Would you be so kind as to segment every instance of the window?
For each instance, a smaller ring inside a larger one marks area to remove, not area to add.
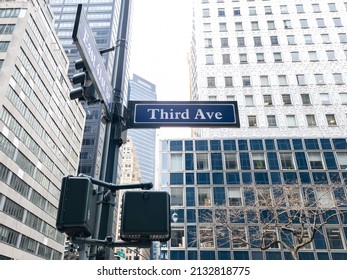
[[[301,94],[301,98],[303,106],[304,105],[311,105],[310,97],[309,94]]]
[[[273,21],[267,21],[267,25],[269,30],[275,30],[275,22]]]
[[[327,50],[326,52],[327,58],[329,61],[333,61],[336,60],[334,50]]]
[[[171,204],[171,206],[183,206],[183,188],[175,188],[171,187],[170,190],[171,194],[170,198]]]
[[[198,200],[199,206],[210,206],[211,204],[211,193],[210,188],[199,187],[198,190]]]
[[[295,167],[292,153],[280,153],[280,158],[282,169],[295,169]]]
[[[270,95],[263,95],[264,105],[265,106],[272,106],[273,104],[272,100],[272,96]]]
[[[316,82],[317,85],[323,85],[325,84],[323,74],[314,74],[314,75]]]
[[[231,63],[230,58],[230,54],[222,54],[222,60],[223,64],[230,64]]]
[[[9,43],[11,42],[5,41],[0,41],[0,52],[6,52],[8,49]]]
[[[335,82],[335,84],[339,85],[344,84],[343,79],[341,73],[334,73],[333,75]]]
[[[327,238],[328,238],[328,242],[330,249],[344,249],[344,245],[341,237],[341,233],[339,228],[326,228]]]
[[[347,104],[347,93],[339,93],[339,94],[341,101],[342,104]]]
[[[306,85],[305,77],[304,74],[299,74],[297,75],[296,76],[297,84],[300,85]]]
[[[245,46],[245,42],[244,37],[238,37],[237,39],[237,43],[238,47],[244,47]]]
[[[261,37],[257,36],[252,38],[255,40],[254,41],[254,46],[262,46]]]
[[[288,14],[288,9],[287,5],[280,5],[280,8],[281,14]]]
[[[320,12],[320,8],[319,4],[312,4],[312,6],[313,12],[318,13]]]
[[[227,24],[223,22],[224,23],[219,23],[219,31],[222,32],[226,32],[227,30]]]
[[[333,114],[326,114],[326,118],[327,120],[328,126],[336,126],[337,124],[335,117],[335,115]]]
[[[251,25],[252,30],[259,30],[259,26],[258,21],[253,21],[252,20]]]
[[[238,31],[242,31],[243,29],[243,27],[242,22],[235,22],[235,30]]]
[[[295,36],[293,35],[287,35],[288,46],[289,45],[295,45],[296,44],[295,41]]]
[[[182,171],[183,169],[183,167],[182,154],[171,154],[171,171]]]
[[[283,20],[284,29],[291,29],[292,28],[291,21],[292,20]]]
[[[308,152],[308,158],[310,165],[311,169],[324,169],[323,164],[321,156],[321,154],[317,152]]]
[[[286,75],[278,75],[279,85],[282,86],[286,86],[288,85],[287,80],[287,79]]]
[[[236,154],[232,153],[225,153],[225,168],[228,170],[233,170],[238,168],[237,159],[237,158]]]
[[[271,196],[270,189],[265,187],[261,187],[256,189],[257,193],[257,199],[260,207],[261,206],[268,206],[272,204],[272,201]]]
[[[234,16],[240,16],[241,15],[240,8],[241,7],[235,7],[234,6],[233,11]]]
[[[274,57],[274,61],[277,62],[282,62],[282,56],[280,52],[277,52],[273,53]]]
[[[292,62],[299,62],[300,60],[299,52],[291,52]]]
[[[329,34],[321,34],[322,42],[325,44],[330,44],[331,43],[330,39]]]
[[[210,16],[210,12],[209,9],[204,9],[202,10],[203,16],[204,17],[209,17]]]
[[[246,95],[245,98],[245,102],[246,106],[254,106],[254,102],[253,97],[252,95]]]
[[[282,100],[284,105],[292,105],[291,98],[290,94],[282,94]]]
[[[309,28],[307,19],[300,19],[300,25],[302,29]]]
[[[211,24],[209,23],[205,23],[204,22],[203,27],[204,32],[211,32]]]
[[[207,86],[210,87],[215,87],[216,86],[215,83],[215,77],[207,77]]]
[[[264,55],[264,53],[256,53],[257,62],[265,62]]]
[[[171,247],[184,248],[185,246],[185,238],[184,229],[182,228],[172,228],[171,233],[171,238],[170,243],[171,241]]]
[[[271,127],[277,127],[277,124],[275,115],[268,115],[267,118],[268,126]]]
[[[339,33],[338,35],[341,43],[347,43],[347,38],[346,33]]]
[[[321,187],[323,188],[316,188],[316,199],[319,205],[324,208],[332,208],[335,206],[331,191],[329,189],[325,188]]]
[[[317,55],[316,51],[310,51],[308,52],[309,56],[311,62],[318,61]]]
[[[278,37],[276,36],[270,36],[270,39],[271,45],[279,45]]]
[[[228,205],[231,206],[242,206],[243,203],[242,202],[241,192],[240,188],[228,188]]]
[[[335,3],[328,3],[329,11],[332,12],[337,12],[337,11]]]
[[[310,34],[305,34],[304,36],[305,44],[313,44],[312,35]]]
[[[302,204],[301,193],[299,188],[297,187],[290,187],[290,189],[285,189],[285,191],[288,201],[288,203],[290,207],[301,206]]]
[[[210,55],[206,55],[206,64],[209,65],[214,64],[213,55],[209,54]]]
[[[347,152],[338,152],[336,153],[338,162],[340,169],[345,170],[347,169]]]
[[[214,246],[214,238],[213,229],[211,228],[200,228],[199,231],[200,243],[200,247],[203,248],[213,248]]]
[[[212,48],[212,39],[210,38],[205,38],[205,48]]]
[[[249,7],[249,14],[250,16],[258,14],[256,12],[256,8],[252,6],[253,7]]]
[[[228,38],[221,38],[221,46],[222,48],[229,47]]]
[[[340,18],[333,18],[334,23],[335,27],[343,27],[342,23]]]
[[[304,13],[304,9],[302,4],[297,4],[296,7],[297,13]]]
[[[297,126],[296,123],[295,115],[286,115],[287,126],[290,127],[295,127]]]
[[[263,75],[265,76],[260,76],[260,80],[262,88],[263,87],[268,87],[269,85],[269,83],[268,76],[267,76]]]
[[[198,153],[197,152],[196,157],[197,170],[207,170],[209,169],[208,158],[208,154],[206,153]]]
[[[262,153],[252,153],[252,155],[253,165],[254,169],[266,169],[265,160],[264,154]]]
[[[317,25],[317,27],[320,28],[325,28],[326,26],[324,22],[324,19],[322,18],[318,18],[316,19]]]
[[[225,15],[225,9],[223,8],[218,8],[218,16],[220,17],[224,17]]]
[[[272,7],[270,6],[264,6],[264,10],[266,15],[272,14]]]
[[[248,62],[247,59],[247,54],[243,53],[244,54],[239,54],[240,63],[247,63]]]
[[[256,117],[257,116],[248,116],[248,121],[249,127],[255,127],[257,126]]]
[[[233,87],[233,81],[232,77],[228,76],[226,76],[225,78],[224,76],[225,82],[225,87]]]
[[[15,27],[15,25],[13,24],[0,24],[0,34],[12,34]]]
[[[329,95],[328,93],[320,93],[320,98],[323,105],[327,105],[331,104],[330,100]]]
[[[242,76],[242,82],[244,87],[248,87],[252,85],[251,84],[250,76]]]
[[[316,123],[315,116],[313,115],[306,115],[306,117],[307,123],[309,127],[312,127],[317,125]]]

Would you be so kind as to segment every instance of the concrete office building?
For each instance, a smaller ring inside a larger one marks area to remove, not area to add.
[[[63,259],[65,236],[56,230],[56,217],[62,177],[76,172],[83,132],[85,113],[81,105],[74,101],[69,101],[68,94],[72,87],[67,75],[69,61],[54,30],[52,13],[46,1],[1,1],[0,6],[0,16],[1,48],[0,59],[1,63],[0,78],[2,86],[0,106],[0,259]]]
[[[162,259],[292,259],[290,253],[281,246],[264,251],[234,241],[236,231],[228,231],[223,239],[217,235],[218,227],[210,221],[203,220],[205,213],[215,214],[216,205],[224,205],[233,226],[238,228],[238,233],[250,239],[254,228],[261,226],[248,215],[235,221],[232,214],[236,207],[246,211],[247,207],[264,207],[261,197],[266,193],[269,203],[275,203],[277,186],[290,186],[297,189],[297,198],[305,199],[305,188],[313,188],[316,200],[322,189],[326,190],[327,205],[338,205],[338,196],[346,197],[347,127],[347,76],[346,72],[347,60],[347,3],[340,1],[306,1],[256,0],[250,1],[228,0],[194,0],[194,11],[192,49],[190,58],[192,99],[199,101],[237,101],[240,118],[240,128],[220,129],[201,128],[193,130],[198,139],[161,141],[161,186],[172,194],[172,212],[177,214],[178,219],[172,226],[172,240],[162,245],[161,254]],[[324,227],[311,243],[299,252],[299,259],[346,259],[347,237],[346,217],[342,215]],[[283,238],[279,230],[270,234]],[[304,235],[308,237],[312,233],[308,228]],[[292,243],[298,242],[291,235]],[[339,195],[334,190],[337,185]],[[292,211],[288,204],[286,210]],[[251,200],[249,192],[253,193]]]

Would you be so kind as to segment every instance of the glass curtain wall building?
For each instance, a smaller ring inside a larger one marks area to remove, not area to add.
[[[72,87],[67,75],[69,61],[54,30],[52,13],[45,1],[2,1],[0,5],[0,59],[1,63],[0,80],[2,87],[0,102],[0,259],[62,259],[66,237],[56,229],[56,217],[62,177],[76,172],[78,165],[80,147],[82,141],[85,113],[82,106],[76,102],[69,101],[68,94]]]
[[[342,198],[346,197],[346,169],[347,103],[346,70],[347,62],[347,4],[342,1],[308,1],[256,0],[250,1],[228,0],[194,0],[193,34],[190,60],[192,101],[238,101],[241,128],[226,129],[206,128],[194,129],[195,140],[181,140],[161,141],[161,185],[171,193],[173,214],[177,214],[178,220],[172,224],[172,240],[162,245],[161,254],[162,259],[289,259],[293,257],[281,245],[262,251],[235,241],[235,235],[252,242],[253,230],[260,227],[251,215],[241,214],[234,218],[235,208],[244,212],[253,205],[261,219],[265,201],[272,206],[279,193],[292,186],[297,200],[308,201],[306,189],[313,189],[312,197],[322,197],[321,190],[325,189],[329,198],[324,205],[324,209],[339,204],[340,193]],[[346,259],[346,216],[339,216],[323,228],[311,243],[299,251],[299,259]],[[217,234],[221,230],[216,224],[218,207],[224,207],[223,212],[234,230],[225,232],[223,238]],[[278,229],[265,237],[285,238]],[[282,206],[290,215],[293,209],[287,200]],[[303,235],[307,239],[312,233],[308,227]],[[290,236],[292,244],[298,243],[294,236]]]
[[[134,144],[135,148],[137,152],[141,174],[141,182],[154,182],[155,176],[155,158],[156,136],[156,129],[129,129],[127,134],[129,139],[130,137]],[[155,85],[137,75],[133,74],[133,78],[129,82],[129,96],[130,100],[141,101],[157,101],[156,90]]]

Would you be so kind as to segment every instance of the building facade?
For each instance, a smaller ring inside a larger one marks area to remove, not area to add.
[[[346,156],[347,90],[346,86],[347,46],[346,25],[347,3],[327,1],[235,0],[194,0],[193,34],[190,60],[192,101],[237,101],[241,128],[204,128],[194,129],[195,140],[173,140],[161,142],[160,185],[171,193],[173,222],[171,241],[161,245],[161,259],[292,259],[293,255],[282,245],[271,247],[266,250],[256,249],[253,230],[265,228],[261,221],[264,213],[278,201],[278,194],[289,188],[298,201],[309,201],[306,189],[312,189],[312,199],[325,198],[326,202],[319,204],[323,212],[334,205],[334,211],[345,211],[344,204],[339,201],[346,199]],[[342,213],[319,230],[313,241],[299,250],[298,259],[346,259],[346,216]],[[282,241],[289,237],[293,246],[301,242],[292,228],[292,234],[286,235],[280,229],[284,223],[268,234]],[[287,197],[282,206],[287,217],[296,209]],[[301,241],[310,237],[314,232],[309,221],[301,237]],[[221,207],[226,219],[224,224],[219,221]],[[257,213],[258,221],[246,211]],[[321,222],[327,214],[320,213]],[[240,242],[241,237],[250,243]],[[220,227],[228,225],[221,233]]]
[[[3,89],[1,93],[0,110],[0,259],[62,259],[64,250],[65,236],[56,229],[56,217],[62,176],[76,173],[82,139],[85,113],[81,105],[74,101],[69,100],[68,94],[72,87],[67,75],[69,61],[55,33],[53,23],[53,15],[46,1],[1,1],[0,6],[1,51],[0,56],[1,63],[0,78]]]
[[[132,140],[137,151],[138,158],[141,171],[141,180],[143,183],[150,182],[154,182],[155,176],[156,134],[156,129],[129,129],[127,133],[128,137]],[[129,99],[136,101],[157,101],[156,88],[154,84],[135,74],[134,73],[132,78],[129,82]]]

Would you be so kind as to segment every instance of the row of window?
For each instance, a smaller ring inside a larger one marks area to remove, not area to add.
[[[321,58],[321,60],[318,58],[317,51],[305,51],[305,53],[297,51],[291,51],[289,54],[292,62],[301,62],[307,60],[311,62],[317,62],[326,60],[327,61],[337,61],[336,55],[334,50],[326,50],[325,52],[326,58]],[[265,58],[264,53],[256,53],[255,55],[251,55],[247,53],[238,53],[238,61],[233,61],[231,54],[227,53],[220,55],[221,60],[216,61],[217,64],[221,62],[223,64],[232,64],[236,63],[245,64],[254,62],[261,63],[265,63]],[[270,54],[267,58],[267,62],[274,62],[279,63],[284,61],[282,54],[282,52],[273,52],[272,55],[273,57],[271,59]],[[216,55],[212,54],[205,54],[205,61],[206,65],[215,65],[215,59]],[[347,59],[347,50],[344,50],[344,58],[342,59]],[[225,37],[221,39],[226,39]]]
[[[321,8],[319,3],[312,3],[311,6],[311,11],[309,11],[315,13],[319,13],[321,12]],[[262,14],[268,15],[272,15],[273,13],[273,7],[275,6],[263,6],[262,9],[263,9],[263,13]],[[299,15],[305,13],[304,4],[296,4],[295,7],[296,7],[296,11]],[[248,8],[248,14],[246,15],[253,16],[257,15],[257,10],[255,6],[251,6],[249,7]],[[221,7],[220,7],[218,8],[217,9],[217,14],[220,18],[221,17],[227,16],[225,8]],[[329,12],[336,12],[340,11],[337,8],[335,3],[328,3],[328,6]],[[280,5],[279,10],[281,14],[289,14],[289,10],[287,5]],[[241,16],[241,7],[233,7],[232,14],[232,16]],[[210,15],[210,9],[208,8],[204,8],[203,7],[202,12],[203,17],[209,17]],[[345,1],[344,5],[344,9],[347,10],[347,4]],[[209,3],[207,2],[202,2],[205,3]]]
[[[288,77],[286,75],[277,75],[278,81],[277,86],[289,86],[288,82],[288,78],[292,79],[295,77],[296,85],[301,86],[305,86],[309,85],[306,80],[307,75],[303,74],[298,74]],[[231,76],[224,77],[225,87],[241,86],[246,87],[252,87],[252,79],[256,80],[256,77],[246,76],[241,76],[241,81],[237,81],[240,83],[234,85],[233,77]],[[332,77],[334,80],[335,85],[345,85],[343,77],[341,73],[331,73]],[[214,88],[220,86],[216,84],[216,77],[210,76],[207,79],[207,88]],[[263,75],[259,77],[260,82],[259,86],[270,86],[270,81],[269,76]],[[325,85],[323,74],[319,73],[313,75],[317,85]]]
[[[170,153],[169,166],[168,163],[167,154],[162,154],[162,171],[169,170],[172,172],[186,170],[255,170],[259,169],[266,170],[283,170],[294,169],[305,170],[310,169],[314,170],[321,169],[337,170],[336,169],[347,170],[347,152],[300,152],[272,152],[268,151],[267,153],[261,152],[257,152],[217,153],[185,153],[184,156],[180,153]]]
[[[162,151],[169,151],[173,152],[178,151],[230,151],[266,150],[270,151],[279,150],[305,150],[303,149],[312,150],[347,150],[347,142],[345,138],[337,138],[329,139],[325,138],[323,139],[253,139],[245,140],[247,139],[231,140],[233,139],[215,140],[178,140],[162,141]]]

